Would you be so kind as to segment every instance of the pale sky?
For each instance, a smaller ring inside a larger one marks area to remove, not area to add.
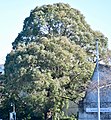
[[[98,30],[102,32],[109,40],[109,49],[111,49],[111,10],[111,0],[1,0],[0,7],[0,46],[0,64],[3,63],[4,63],[6,55],[10,52],[12,47],[12,43],[20,32],[22,31],[23,23],[24,19],[30,15],[30,11],[34,9],[36,6],[40,6],[46,4],[51,4],[60,2],[67,3],[72,7],[78,9],[85,17],[85,19],[89,25],[90,25],[93,30]]]

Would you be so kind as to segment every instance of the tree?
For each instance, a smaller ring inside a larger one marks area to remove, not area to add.
[[[7,55],[5,65],[5,77],[6,75],[5,91],[8,95],[3,104],[6,107],[1,109],[5,112],[8,107],[9,109],[9,105],[12,101],[16,105],[17,115],[18,119],[25,119],[30,120],[36,119],[40,120],[45,119],[45,116],[49,110],[51,113],[52,117],[53,115],[53,119],[60,118],[63,116],[63,108],[68,101],[71,100],[77,103],[84,97],[87,84],[91,77],[93,70],[94,66],[93,59],[95,51],[95,38],[98,37],[101,51],[101,53],[106,50],[107,46],[107,40],[102,33],[93,31],[85,21],[83,15],[79,11],[72,8],[69,5],[61,3],[59,3],[52,5],[46,5],[39,7],[37,7],[31,12],[29,17],[25,19],[23,29],[17,37],[13,43],[13,48],[11,52]]]
[[[1,109],[3,106],[2,102],[4,101],[5,97],[5,93],[3,92],[4,90],[4,84],[5,80],[5,76],[1,71],[0,76],[0,107]],[[0,108],[0,116],[1,117],[2,116],[2,112]]]
[[[57,117],[61,117],[58,115],[61,113],[65,103],[69,99],[75,101],[73,102],[78,102],[84,95],[84,91],[87,83],[91,76],[93,68],[91,63],[87,61],[87,56],[84,50],[80,48],[80,46],[70,43],[70,42],[67,37],[60,37],[62,38],[57,38],[49,39],[45,37],[43,37],[36,41],[23,46],[23,44],[19,45],[16,50],[13,50],[7,57],[7,59],[5,65],[5,73],[7,76],[6,86],[5,87],[10,95],[11,100],[18,103],[17,104],[17,108],[21,107],[23,110],[23,106],[26,105],[24,109],[28,108],[27,114],[31,113],[30,114],[31,119],[36,113],[36,118],[40,115],[41,117],[43,113],[45,114],[50,108],[53,112],[53,116]],[[18,113],[18,116],[22,116],[19,114],[23,114],[19,109]],[[25,117],[28,116],[25,112]],[[21,101],[20,103],[17,102]],[[44,118],[39,118],[42,119]]]
[[[4,87],[4,82],[5,78],[3,74],[0,74],[0,106],[3,99],[3,94],[2,96]]]
[[[35,9],[31,11],[30,16],[25,19],[24,22],[23,30],[21,31],[13,43],[13,47],[15,50],[19,43],[23,43],[26,44],[32,41],[35,41],[41,37],[45,37],[49,38],[54,37],[67,36],[68,39],[69,37],[71,41],[85,49],[87,53],[89,56],[89,60],[91,61],[95,61],[95,44],[95,39],[99,38],[99,42],[100,56],[101,54],[100,58],[103,58],[107,50],[107,44],[108,40],[101,32],[97,31],[93,31],[90,27],[85,20],[85,18],[80,12],[80,11],[70,7],[68,4],[58,3],[57,4],[49,5],[44,5],[40,7],[36,7]]]

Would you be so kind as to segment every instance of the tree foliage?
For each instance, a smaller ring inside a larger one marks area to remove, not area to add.
[[[68,99],[73,100],[71,101],[78,102],[84,95],[84,91],[86,87],[87,83],[91,76],[93,68],[91,63],[89,62],[88,61],[86,52],[77,45],[73,44],[69,41],[67,37],[60,37],[62,38],[57,38],[49,39],[45,37],[43,37],[36,41],[23,46],[23,44],[19,45],[16,50],[14,50],[7,56],[7,60],[5,64],[5,73],[7,76],[7,83],[5,88],[7,89],[12,99],[13,97],[14,101],[21,101],[20,105],[22,108],[22,103],[26,102],[26,106],[28,105],[29,110],[34,112],[32,112],[34,117],[34,113],[39,113],[35,115],[38,115],[42,113],[44,113],[45,114],[48,109],[52,109],[54,116],[58,117],[56,114],[61,112],[64,106]]]
[[[90,79],[94,68],[93,59],[95,51],[95,37],[99,38],[100,49],[101,57],[105,53],[102,51],[106,51],[107,45],[107,39],[102,33],[93,31],[90,27],[85,21],[84,16],[77,10],[72,8],[67,4],[59,3],[51,5],[45,5],[40,7],[36,7],[35,9],[31,11],[30,16],[25,19],[23,29],[19,34],[13,43],[13,48],[11,52],[7,55],[5,65],[5,74],[6,78],[5,89],[8,95],[3,103],[5,107],[1,109],[4,111],[9,107],[9,105],[12,101],[16,106],[17,115],[18,119],[29,120],[41,119],[39,120],[45,119],[47,111],[50,110],[53,117],[53,119],[60,118],[63,116],[63,109],[66,104],[69,100],[73,101],[77,103],[83,98],[85,94],[85,90],[87,83]]]
[[[0,74],[0,105],[1,107],[1,103],[3,99],[3,92],[4,86],[5,76],[2,74]]]
[[[72,8],[67,4],[59,3],[51,5],[44,5],[40,7],[36,7],[35,9],[31,11],[30,16],[25,19],[24,22],[23,30],[20,32],[18,36],[13,43],[13,47],[15,50],[19,43],[23,43],[27,44],[28,42],[35,41],[41,37],[45,37],[49,38],[54,37],[67,36],[71,41],[85,49],[88,55],[90,55],[89,58],[92,61],[94,61],[95,47],[95,40],[98,39],[99,41],[100,52],[101,58],[103,57],[107,49],[107,39],[101,32],[97,31],[93,31],[90,26],[89,26],[85,20],[85,17],[84,17],[79,10]]]

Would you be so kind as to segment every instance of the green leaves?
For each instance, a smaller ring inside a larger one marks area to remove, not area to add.
[[[44,117],[48,110],[51,109],[54,119],[61,118],[61,114],[63,114],[63,108],[69,99],[74,102],[77,103],[84,97],[87,84],[91,77],[94,67],[93,61],[95,54],[95,37],[99,38],[100,49],[101,59],[104,55],[103,52],[107,47],[107,40],[102,33],[93,31],[90,27],[86,22],[83,15],[77,10],[72,8],[67,4],[59,3],[51,5],[44,5],[40,7],[36,7],[32,12],[31,10],[30,16],[25,19],[23,29],[19,34],[13,43],[13,50],[7,55],[5,65],[5,73],[6,77],[5,92],[9,95],[5,101],[5,102],[9,103],[12,99],[15,103],[17,108],[17,114],[18,119],[37,119],[44,120]]]
[[[15,48],[17,47],[19,43],[24,43],[26,44],[32,41],[36,41],[40,39],[38,38],[45,37],[50,38],[62,36],[66,36],[66,37],[70,38],[70,40],[85,49],[91,61],[95,61],[93,60],[94,56],[95,44],[95,39],[99,38],[100,53],[104,55],[99,56],[102,58],[104,58],[101,56],[104,56],[107,49],[107,44],[108,40],[107,39],[102,33],[95,31],[92,30],[85,20],[85,18],[81,13],[81,12],[75,9],[70,7],[68,4],[58,3],[57,4],[49,5],[44,5],[40,7],[36,7],[32,12],[31,10],[30,16],[25,19],[24,21],[23,32],[22,30],[16,39],[13,43],[13,48]]]
[[[33,112],[29,114],[38,113],[37,115],[42,115],[41,113],[45,113],[48,109],[52,108],[54,114],[58,113],[59,115],[62,111],[63,106],[64,108],[64,104],[68,99],[73,100],[78,103],[78,102],[84,95],[84,91],[87,84],[87,81],[90,80],[93,68],[91,63],[87,61],[87,55],[84,50],[80,48],[81,47],[77,45],[70,42],[70,41],[67,37],[63,36],[62,37],[58,37],[49,39],[45,37],[41,37],[38,41],[32,42],[27,44],[21,48],[18,46],[12,53],[8,55],[8,58],[5,65],[5,72],[7,76],[7,83],[5,87],[8,91],[10,93],[11,91],[11,97],[16,94],[17,99],[20,99],[26,102],[33,111]],[[36,101],[36,109],[33,109],[34,106]],[[12,74],[9,77],[8,74]]]

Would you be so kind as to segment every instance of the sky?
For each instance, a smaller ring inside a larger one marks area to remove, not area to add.
[[[20,32],[21,32],[23,27],[23,23],[26,17],[27,17],[30,15],[30,11],[34,9],[37,6],[41,6],[45,4],[51,4],[60,2],[67,3],[73,8],[78,9],[85,17],[85,19],[89,25],[90,25],[93,30],[97,30],[102,32],[107,38],[108,36],[109,49],[111,49],[111,13],[110,15],[111,9],[111,0],[1,0],[0,3],[0,64],[4,64],[6,56],[11,51],[12,47],[12,43]]]

